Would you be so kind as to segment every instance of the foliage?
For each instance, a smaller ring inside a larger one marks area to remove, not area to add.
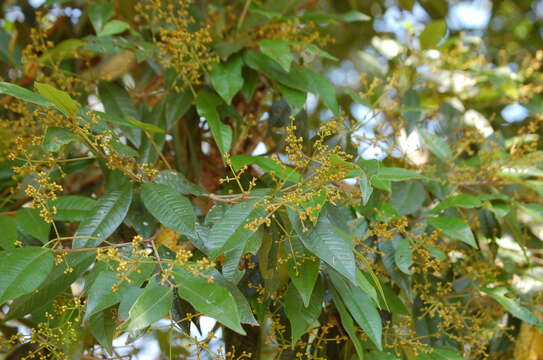
[[[403,40],[371,30],[384,7],[380,2],[276,0],[271,1],[128,0],[83,2],[83,15],[70,23],[67,1],[48,1],[36,11],[21,3],[27,22],[10,22],[5,16],[0,31],[0,228],[0,347],[3,359],[99,359],[136,358],[142,343],[158,342],[161,358],[290,359],[434,359],[527,358],[524,349],[539,350],[524,340],[515,347],[515,339],[543,328],[541,287],[543,255],[543,153],[541,149],[542,102],[541,53],[522,29],[506,45],[524,52],[499,52],[494,29],[479,40],[449,26],[445,1],[398,1],[405,11],[426,11],[425,27],[405,26]],[[500,110],[510,103],[529,111],[521,122],[510,123]],[[499,15],[511,6],[522,19],[523,5],[500,0],[493,11]],[[211,331],[205,330],[203,320],[216,319]],[[339,71],[345,82],[333,77]]]

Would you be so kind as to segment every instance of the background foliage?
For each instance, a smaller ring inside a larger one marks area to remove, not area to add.
[[[541,327],[543,240],[543,167],[540,134],[542,117],[541,38],[542,2],[500,0],[491,2],[273,0],[208,1],[204,0],[32,1],[3,1],[0,58],[0,359],[242,358],[269,359],[543,359]]]

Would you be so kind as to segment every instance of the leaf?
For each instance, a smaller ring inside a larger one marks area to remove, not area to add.
[[[412,256],[412,251],[410,245],[409,239],[400,239],[395,249],[394,255],[394,259],[399,269],[404,273],[408,275],[412,274],[411,266],[413,261]]]
[[[0,252],[0,257],[2,260],[0,263],[0,304],[31,292],[38,288],[45,280],[53,268],[54,256],[50,249],[35,247],[26,247],[22,248],[16,248]]]
[[[211,275],[213,278],[213,282],[229,291],[232,295],[236,303],[237,308],[240,314],[240,322],[243,323],[249,324],[254,326],[258,326],[258,323],[254,317],[252,310],[249,303],[239,288],[231,282],[226,279],[221,273],[215,269],[210,269],[204,272],[205,275]]]
[[[39,93],[51,103],[60,111],[66,116],[73,115],[77,112],[79,105],[76,101],[71,98],[69,94],[63,91],[59,90],[52,86],[44,83],[34,82],[34,86]]]
[[[43,243],[46,243],[49,239],[51,225],[45,222],[40,215],[40,211],[37,209],[25,208],[17,211],[16,218],[17,225],[21,227],[25,232],[39,240]]]
[[[355,348],[356,352],[358,355],[359,360],[364,360],[364,352],[363,347],[352,317],[350,315],[336,290],[332,287],[330,290],[333,300],[335,306],[339,313],[341,321],[342,326],[346,331]]]
[[[17,85],[5,82],[0,82],[0,93],[12,96],[19,99],[47,108],[51,107],[52,105],[46,98],[41,95],[24,88]]]
[[[227,104],[230,104],[232,99],[243,87],[243,80],[242,73],[243,61],[241,56],[235,56],[230,58],[227,63],[215,63],[209,75],[212,85],[217,92]]]
[[[62,263],[54,267],[43,283],[39,288],[39,291],[26,295],[19,299],[10,306],[9,318],[19,318],[29,313],[41,311],[49,305],[51,300],[62,294],[84,271],[86,271],[95,259],[95,253],[83,252],[77,252],[75,253],[70,253],[64,258]],[[66,272],[69,267],[70,271]]]
[[[379,308],[386,309],[393,313],[396,313],[402,315],[411,315],[408,309],[398,296],[386,283],[380,282],[378,278],[373,274],[363,271],[359,271],[375,289],[380,289],[383,291],[377,291]]]
[[[109,237],[120,225],[124,220],[128,212],[132,199],[132,188],[131,183],[126,183],[121,187],[106,194],[97,201],[95,206],[91,211],[89,217],[85,218],[80,224],[75,235],[82,238],[73,240],[73,248],[77,248],[92,247],[96,246]],[[86,239],[83,237],[94,237],[100,239]]]
[[[320,95],[324,103],[332,112],[335,116],[339,116],[339,106],[337,102],[336,93],[334,86],[330,82],[330,81],[320,74],[309,69],[305,69],[303,73],[310,90],[310,91]]]
[[[114,11],[113,7],[113,3],[106,1],[100,1],[89,6],[87,12],[91,23],[94,29],[97,34],[101,32],[102,28],[107,21],[113,16]]]
[[[16,221],[12,217],[4,216],[0,216],[0,229],[3,229],[0,233],[0,247],[6,250],[15,248],[15,242],[17,239],[17,230]]]
[[[366,206],[373,192],[373,188],[369,181],[368,182],[368,177],[364,171],[360,170],[361,171],[357,171],[358,183],[361,192],[362,198],[362,202],[363,206]]]
[[[356,269],[352,242],[344,236],[341,236],[339,231],[329,217],[325,207],[316,225],[306,224],[307,231],[304,230],[297,214],[291,210],[288,213],[289,218],[298,236],[306,248],[337,271],[349,279],[353,284],[356,283]]]
[[[221,100],[215,95],[206,91],[200,91],[197,96],[196,101],[196,105],[197,111],[200,116],[205,118],[211,130],[213,136],[221,154],[223,155],[229,152],[232,144],[232,129],[221,121],[216,107],[221,104]]]
[[[419,353],[415,360],[461,360],[465,358],[461,355],[454,349],[442,347],[433,347],[431,353],[423,352]]]
[[[445,139],[424,129],[419,128],[417,131],[432,154],[433,154],[440,160],[444,162],[449,161],[453,159],[453,154],[451,149]]]
[[[128,124],[119,124],[127,137],[134,145],[139,146],[141,145],[141,132],[137,125],[141,122],[131,121],[127,119],[139,120],[139,114],[133,103],[132,99],[125,89],[113,83],[107,82],[101,82],[98,89],[100,99],[106,111],[105,119],[114,123],[116,123],[115,118]]]
[[[256,164],[266,172],[273,172],[275,176],[282,180],[294,182],[299,182],[303,180],[302,175],[297,172],[293,169],[288,167],[283,164],[279,163],[272,159],[261,156],[237,155],[233,155],[231,158],[232,166],[236,171],[247,165]]]
[[[238,241],[235,237],[236,233],[246,224],[251,215],[255,210],[256,200],[248,200],[228,207],[228,208],[220,220],[214,224],[205,243],[206,247],[210,252],[210,256],[214,258],[220,254],[229,250]]]
[[[137,158],[139,157],[139,153],[135,149],[116,140],[113,140],[108,143],[110,149],[117,155],[122,158]]]
[[[43,140],[42,146],[45,151],[50,152],[57,152],[65,145],[73,141],[79,140],[78,136],[74,134],[68,130],[60,127],[51,126],[47,128],[47,130]]]
[[[183,194],[190,194],[199,196],[206,193],[204,189],[197,185],[187,180],[183,174],[172,170],[163,170],[158,173],[155,179],[156,183],[167,185],[177,192]]]
[[[244,62],[251,68],[257,71],[257,72],[266,74],[271,79],[291,88],[305,92],[311,91],[306,79],[306,75],[303,73],[295,66],[291,68],[290,72],[286,72],[280,65],[264,54],[251,50],[245,50],[243,57]]]
[[[108,22],[104,25],[102,29],[97,35],[100,37],[114,35],[122,33],[127,30],[130,29],[130,25],[124,21],[116,20],[115,19]]]
[[[322,282],[318,281],[313,292],[308,306],[304,306],[301,296],[292,284],[289,286],[285,297],[284,306],[285,313],[289,320],[291,325],[291,343],[293,347],[299,338],[316,322],[323,308],[324,293],[324,289]]]
[[[97,314],[90,320],[89,325],[89,329],[91,333],[94,337],[99,343],[110,355],[113,354],[113,348],[112,344],[115,331],[115,317],[114,310],[113,308],[107,309]]]
[[[428,223],[438,229],[442,230],[445,235],[450,237],[454,239],[462,241],[475,248],[477,248],[477,244],[470,228],[464,221],[460,219],[455,217],[445,216],[440,216],[442,217],[428,218]]]
[[[120,294],[121,298],[118,310],[118,319],[124,321],[128,319],[129,315],[129,311],[130,309],[137,299],[137,298],[146,290],[138,287],[130,287],[125,291]]]
[[[175,281],[178,286],[178,291],[180,296],[187,301],[198,311],[215,319],[229,328],[242,335],[247,335],[240,323],[240,315],[233,295],[226,289],[202,277],[196,277],[191,273],[180,267],[175,267],[174,274]]]
[[[88,291],[85,314],[82,321],[85,321],[94,315],[120,302],[120,292],[113,292],[113,286],[119,283],[120,281],[115,272],[107,271],[101,271],[98,275]]]
[[[444,37],[447,31],[447,26],[445,20],[434,20],[427,25],[422,32],[419,37],[421,48],[424,49],[434,48]]]
[[[429,213],[435,214],[440,212],[450,207],[474,208],[482,206],[481,201],[477,197],[467,194],[461,194],[452,196],[442,201],[435,207]]]
[[[354,10],[341,14],[339,14],[332,12],[328,12],[316,10],[317,11],[305,11],[300,17],[306,21],[313,21],[318,23],[331,22],[342,21],[347,22],[370,21],[371,17],[358,11]]]
[[[173,302],[173,292],[172,288],[163,286],[147,286],[141,295],[136,300],[129,311],[129,316],[127,322],[124,326],[125,331],[133,332],[143,329],[159,320],[169,313]]]
[[[192,204],[187,198],[181,195],[167,185],[151,183],[145,183],[142,188],[141,196],[144,204],[151,214],[165,226],[185,235],[195,235],[195,228],[196,218]]]
[[[417,179],[425,179],[425,176],[411,170],[401,168],[385,167],[381,167],[378,171],[376,177],[382,181],[403,181]]]
[[[291,42],[283,40],[272,40],[264,39],[259,42],[259,47],[262,53],[268,56],[278,63],[286,72],[290,71],[291,64],[294,59],[294,55],[290,48]]]
[[[338,274],[332,270],[328,270],[327,272],[335,289],[336,289],[351,314],[357,323],[364,331],[368,337],[376,346],[380,350],[382,350],[382,325],[381,318],[373,302],[368,295],[361,290],[361,288],[351,286]]]
[[[420,210],[427,196],[426,192],[422,183],[417,181],[410,181],[408,182],[400,182],[392,184],[392,195],[390,203],[398,212],[400,216],[408,215]]]
[[[503,287],[496,288],[487,288],[483,289],[484,292],[496,301],[515,317],[521,320],[529,323],[539,327],[543,330],[543,321],[536,316],[528,309],[520,305],[516,300],[509,298],[505,296],[507,292],[507,288]]]
[[[64,60],[73,58],[76,54],[78,49],[79,49],[87,44],[87,42],[80,39],[73,38],[75,39],[68,39],[64,40],[58,44],[53,48],[45,52],[39,59],[39,61],[46,64],[53,63],[59,63]]]
[[[284,247],[288,260],[287,264],[289,277],[301,296],[304,306],[307,307],[310,301],[312,292],[318,277],[320,268],[320,261],[312,254],[305,250],[300,240],[294,237],[285,239]]]
[[[291,88],[278,83],[278,88],[281,94],[285,100],[292,110],[292,114],[298,114],[302,110],[306,103],[307,99],[307,94],[308,93]]]
[[[58,221],[69,221],[78,222],[88,217],[96,204],[96,200],[87,197],[75,195],[65,195],[49,202],[49,206],[54,206],[57,211],[53,218]]]

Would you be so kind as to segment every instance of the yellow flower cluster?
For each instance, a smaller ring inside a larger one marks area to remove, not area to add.
[[[209,25],[198,23],[188,12],[189,2],[185,0],[178,1],[170,0],[146,0],[137,5],[138,12],[148,26],[153,32],[153,41],[158,48],[160,55],[158,59],[163,66],[174,69],[179,77],[175,87],[179,91],[186,87],[192,87],[201,84],[201,77],[210,69],[211,63],[218,59],[211,54],[210,45],[212,38]]]

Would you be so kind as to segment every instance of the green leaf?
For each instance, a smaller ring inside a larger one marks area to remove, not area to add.
[[[419,128],[417,131],[432,154],[433,154],[440,160],[444,162],[449,161],[453,159],[453,155],[452,151],[450,147],[444,138],[436,135],[424,129]]]
[[[382,325],[381,318],[373,302],[367,294],[363,292],[361,288],[351,286],[338,274],[332,270],[328,270],[328,274],[335,288],[351,314],[357,323],[364,331],[368,337],[376,346],[380,350],[382,350]]]
[[[46,98],[41,95],[24,88],[17,85],[5,82],[0,82],[0,94],[4,94],[9,95],[22,100],[47,108],[51,107],[52,105]]]
[[[38,247],[26,247],[22,248],[16,248],[0,252],[0,257],[2,260],[0,263],[0,304],[31,292],[38,288],[47,277],[53,268],[54,256],[51,250]]]
[[[80,39],[66,39],[61,42],[51,49],[45,52],[39,59],[39,61],[46,64],[53,63],[59,63],[64,60],[74,58],[77,52],[76,51],[88,43]]]
[[[243,87],[243,80],[242,73],[243,61],[241,56],[235,56],[230,58],[227,63],[215,63],[209,75],[210,75],[211,82],[214,88],[217,92],[227,104],[230,104],[232,99]]]
[[[205,245],[210,252],[210,256],[214,258],[228,250],[237,243],[236,235],[241,228],[247,223],[251,216],[255,211],[255,206],[258,200],[249,200],[230,206],[220,220],[214,224],[209,233],[207,240],[205,241]]]
[[[409,311],[405,305],[398,296],[386,283],[380,282],[378,278],[373,274],[363,271],[359,271],[375,289],[380,289],[383,291],[377,291],[379,307],[401,315],[410,315]]]
[[[284,247],[288,260],[287,264],[289,277],[301,296],[303,303],[306,308],[309,304],[314,287],[317,280],[320,268],[320,261],[312,254],[305,250],[300,240],[294,237],[285,239]]]
[[[342,21],[346,22],[350,22],[369,21],[371,17],[358,11],[354,10],[341,14],[330,12],[321,11],[317,10],[318,11],[305,11],[300,17],[306,21],[313,21],[318,23],[333,22]]]
[[[385,167],[381,167],[378,171],[377,178],[383,181],[403,181],[417,179],[425,179],[425,176],[411,170],[401,168]]]
[[[232,144],[232,129],[221,121],[216,107],[222,102],[216,95],[206,91],[200,91],[197,96],[196,101],[197,112],[200,116],[205,118],[211,130],[213,136],[221,154],[223,155],[229,152]]]
[[[280,65],[264,54],[251,50],[246,50],[243,56],[244,62],[251,68],[257,71],[257,72],[266,74],[271,79],[291,88],[306,92],[311,91],[306,79],[306,75],[295,66],[291,68],[290,72],[286,72]]]
[[[349,22],[367,21],[371,20],[371,17],[367,15],[355,10],[351,10],[351,11],[341,14],[337,14],[338,18],[344,21]]]
[[[97,34],[101,32],[102,28],[107,21],[113,16],[114,11],[113,7],[113,3],[106,1],[100,1],[89,6],[88,11],[89,20],[93,26],[95,31]]]
[[[96,203],[95,207],[91,211],[89,217],[85,218],[80,224],[75,235],[82,238],[76,239],[72,242],[74,248],[92,247],[96,246],[109,237],[120,225],[124,221],[132,200],[132,184],[128,182],[120,188],[110,192],[101,197]],[[86,239],[83,237],[95,237],[100,239]]]
[[[356,283],[356,269],[352,242],[346,237],[341,234],[329,217],[325,207],[316,225],[306,224],[307,231],[304,230],[297,214],[291,210],[288,213],[289,218],[298,236],[306,248],[329,265],[354,283]]]
[[[11,318],[19,318],[29,313],[41,311],[47,307],[51,300],[60,295],[85,271],[86,271],[95,259],[95,253],[89,252],[78,252],[74,253],[69,253],[61,264],[55,266],[41,286],[39,287],[39,291],[26,295],[19,299],[10,306],[10,310],[8,316]],[[65,271],[70,267],[70,272]]]
[[[143,329],[161,319],[170,312],[173,301],[173,292],[172,288],[163,286],[147,286],[141,295],[136,300],[129,311],[129,317],[124,329],[131,332]]]
[[[123,21],[117,20],[111,20],[104,25],[102,30],[98,33],[98,37],[109,36],[118,34],[122,33],[127,30],[130,29],[130,25],[127,23]]]
[[[138,158],[140,153],[131,147],[116,140],[113,140],[108,143],[110,149],[117,155],[122,158]]]
[[[45,222],[40,215],[40,210],[36,209],[25,208],[17,211],[16,218],[17,225],[21,227],[25,232],[39,240],[43,243],[46,243],[49,239],[51,225]]]
[[[477,244],[470,228],[464,221],[460,219],[455,217],[445,216],[440,216],[442,217],[428,218],[428,223],[438,229],[442,230],[445,235],[450,237],[454,239],[462,241],[475,248],[477,248]]]
[[[336,92],[334,87],[330,81],[320,74],[309,69],[305,69],[303,73],[310,90],[315,93],[320,95],[324,103],[332,112],[335,116],[339,116],[339,107],[336,96]]]
[[[307,98],[307,94],[308,93],[291,88],[278,83],[278,88],[281,94],[285,100],[292,110],[292,114],[298,114],[303,108],[306,102]]]
[[[155,179],[156,183],[167,185],[177,192],[183,194],[190,194],[199,196],[207,192],[199,186],[193,183],[186,179],[184,175],[178,172],[171,170],[164,170],[159,172]]]
[[[288,288],[287,293],[285,297],[284,308],[286,315],[291,323],[291,344],[294,346],[299,338],[316,322],[323,308],[324,291],[324,287],[320,281],[317,283],[313,292],[308,306],[304,306],[301,296],[292,284]]]
[[[366,206],[373,192],[373,188],[368,179],[368,177],[364,171],[360,170],[361,171],[357,171],[358,184],[361,192],[362,198],[362,202],[363,206]]]
[[[0,229],[3,229],[0,233],[0,247],[6,250],[11,249],[15,247],[15,242],[17,239],[17,230],[16,221],[12,217],[4,216],[0,216]]]
[[[79,105],[76,101],[71,98],[69,94],[63,91],[59,90],[52,86],[44,83],[34,82],[34,86],[39,93],[51,103],[60,111],[66,116],[73,115],[77,112]]]
[[[89,329],[91,333],[101,346],[111,355],[113,354],[113,348],[112,344],[115,333],[115,315],[114,310],[113,308],[107,309],[95,315],[89,322]]]
[[[101,82],[98,89],[100,99],[103,104],[106,111],[106,115],[102,117],[108,121],[121,125],[121,129],[132,143],[137,146],[141,146],[141,132],[138,126],[141,122],[135,120],[139,118],[139,113],[135,107],[131,98],[127,91],[114,83],[106,82]],[[118,121],[126,122],[126,124],[119,124]]]
[[[187,301],[198,311],[215,319],[229,328],[242,335],[247,335],[240,323],[240,315],[233,295],[226,289],[213,282],[210,283],[205,277],[196,277],[191,273],[183,268],[177,267],[174,271],[174,276],[180,296]]]
[[[399,269],[404,273],[408,275],[412,275],[412,271],[410,268],[413,262],[412,256],[412,252],[409,240],[407,239],[400,239],[395,249],[394,254],[394,259]]]
[[[465,358],[461,355],[454,349],[442,347],[434,347],[430,353],[422,352],[417,356],[415,360],[461,360]]]
[[[130,309],[137,299],[144,291],[144,289],[137,287],[130,287],[125,291],[120,294],[121,299],[118,310],[118,319],[125,321],[129,318],[129,311]]]
[[[420,210],[426,198],[426,192],[422,183],[417,181],[409,181],[407,182],[399,182],[392,184],[392,195],[390,203],[398,212],[400,216],[408,215]]]
[[[220,272],[215,269],[209,269],[204,272],[205,275],[211,275],[213,278],[213,282],[219,286],[223,287],[231,293],[236,303],[237,308],[240,314],[240,322],[256,326],[259,324],[254,317],[252,310],[249,303],[239,288],[231,282],[226,279]]]
[[[275,161],[275,160],[261,156],[237,155],[231,156],[232,166],[236,171],[247,165],[256,164],[266,172],[273,172],[275,176],[283,180],[294,182],[299,182],[303,180],[302,175],[295,171],[295,170]]]
[[[51,126],[47,128],[47,130],[43,140],[42,146],[45,151],[50,152],[58,152],[65,145],[73,141],[77,141],[79,139],[77,135],[74,134],[68,130],[60,127]]]
[[[364,352],[361,341],[357,332],[353,319],[349,313],[339,295],[335,289],[331,287],[331,291],[334,304],[340,315],[341,323],[352,341],[359,359],[360,360],[364,360]]]
[[[427,25],[422,32],[419,37],[420,43],[422,49],[434,48],[444,37],[447,31],[447,26],[445,20],[434,20]]]
[[[543,321],[536,316],[528,309],[520,305],[517,301],[506,296],[507,292],[507,288],[503,287],[496,288],[489,288],[483,289],[484,292],[496,301],[502,306],[510,313],[517,318],[521,320],[539,327],[543,330]]]
[[[286,72],[290,71],[291,64],[294,59],[294,55],[290,48],[291,42],[283,40],[272,40],[264,39],[259,42],[259,47],[262,53],[268,56],[278,63]]]
[[[83,220],[89,216],[96,203],[94,199],[82,196],[74,195],[66,195],[49,202],[49,206],[54,206],[57,211],[54,217],[55,220],[60,221],[69,221],[78,222]]]
[[[104,310],[120,302],[120,292],[113,292],[113,286],[119,283],[120,281],[115,272],[107,271],[101,271],[98,275],[88,291],[85,314],[82,321],[85,321],[95,314]]]
[[[481,201],[477,197],[467,194],[461,194],[452,196],[442,201],[435,207],[429,213],[435,214],[450,207],[474,208],[482,206]]]
[[[167,227],[185,235],[195,235],[195,228],[196,218],[192,204],[187,198],[177,192],[167,185],[152,183],[145,183],[142,188],[141,196],[145,206],[154,217]]]
[[[155,125],[150,123],[146,123],[139,121],[134,118],[130,117],[125,117],[125,121],[132,126],[151,133],[165,133],[165,131],[159,127]]]

